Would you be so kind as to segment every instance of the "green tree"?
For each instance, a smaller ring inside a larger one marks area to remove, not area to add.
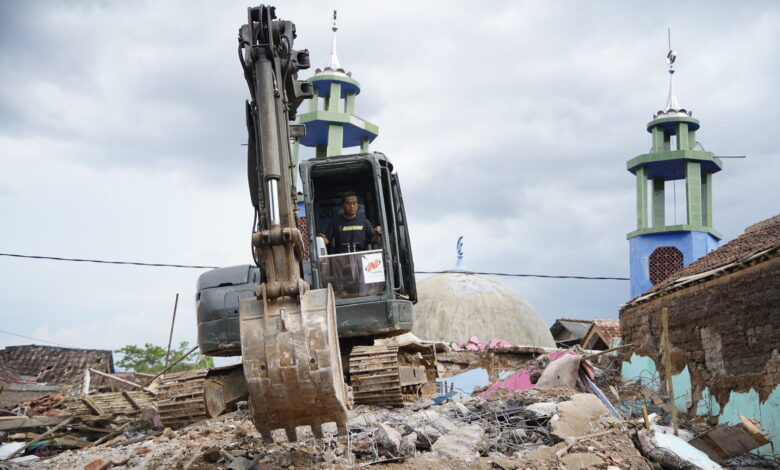
[[[136,345],[128,345],[116,351],[117,353],[121,355],[121,359],[115,364],[123,370],[150,373],[155,373],[161,371],[165,366],[166,348],[148,343],[146,343],[143,348]],[[199,368],[214,367],[213,359],[198,352],[193,352],[185,359],[177,364],[168,371],[175,372]],[[190,348],[189,343],[185,341],[179,343],[178,348],[171,348],[169,361],[172,362],[187,352]]]

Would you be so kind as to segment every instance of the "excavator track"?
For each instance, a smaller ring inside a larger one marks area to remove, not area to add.
[[[349,366],[350,381],[352,385],[355,402],[359,404],[367,404],[383,406],[393,406],[398,407],[403,406],[403,399],[399,369],[399,357],[397,344],[386,346],[355,346],[350,353]]]
[[[157,403],[162,423],[167,427],[176,428],[208,418],[213,418],[226,411],[239,400],[245,400],[247,395],[246,387],[241,364],[208,369],[199,369],[162,375],[159,396]]]
[[[332,288],[307,291],[299,299],[281,298],[268,302],[255,298],[241,299],[239,309],[242,350],[244,370],[254,425],[267,443],[273,441],[272,431],[284,428],[288,441],[297,440],[296,427],[308,425],[316,438],[323,437],[322,424],[335,421],[339,434],[346,434],[347,409],[352,407],[351,391],[343,379],[343,371],[337,338],[335,300]]]
[[[435,349],[421,345],[375,345],[373,346],[357,346],[352,349],[349,359],[349,371],[355,402],[361,404],[398,407],[403,406],[405,400],[414,401],[419,397],[424,386],[434,382],[437,376],[436,369]]]

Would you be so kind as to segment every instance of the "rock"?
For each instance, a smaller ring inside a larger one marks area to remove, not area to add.
[[[417,400],[412,407],[412,410],[417,411],[419,410],[428,408],[433,405],[433,400],[429,398],[421,398]]]
[[[415,413],[408,418],[405,424],[406,430],[410,432],[414,431],[419,433],[418,428],[419,428],[425,425],[429,425],[437,429],[442,434],[448,433],[457,429],[457,425],[447,418],[434,411],[428,410],[423,410]]]
[[[596,423],[601,417],[603,422],[610,422],[610,411],[604,406],[596,395],[580,393],[572,395],[571,400],[563,402],[557,404],[557,413],[550,421],[551,430],[553,434],[563,439],[567,437],[579,437],[598,430],[595,426]]]
[[[327,451],[322,453],[322,457],[325,462],[331,464],[335,463],[338,458],[334,452],[330,451]]]
[[[168,437],[166,438],[172,439],[176,436],[176,432],[171,429],[170,427],[166,427],[163,432],[163,436]]]
[[[251,461],[246,458],[242,457],[238,457],[234,459],[229,463],[225,470],[249,470],[252,465],[252,461]]]
[[[101,457],[92,461],[84,466],[84,470],[106,470],[112,465],[111,461],[106,462]]]
[[[480,426],[473,424],[456,429],[444,435],[433,444],[432,449],[437,456],[448,458],[455,458],[465,460],[470,460],[470,457],[478,457],[476,449],[485,432]]]
[[[202,455],[205,462],[212,463],[216,463],[222,458],[222,454],[219,447],[215,446],[211,446],[204,451]]]
[[[593,468],[604,463],[603,459],[594,454],[582,452],[576,452],[574,453],[569,453],[561,457],[560,460],[565,464],[567,469],[572,470],[577,470]]]
[[[528,405],[525,410],[525,416],[530,419],[540,419],[544,418],[551,417],[556,413],[557,409],[557,404],[553,402],[541,402]]]
[[[386,420],[387,413],[382,410],[372,411],[354,415],[349,417],[346,424],[348,428],[370,429],[376,427]]]
[[[418,436],[416,432],[412,432],[402,437],[400,446],[399,451],[400,456],[411,456],[413,457],[416,453],[416,449]]]
[[[384,424],[379,424],[377,431],[377,441],[380,446],[394,455],[398,454],[401,444],[401,434],[393,428]]]
[[[235,431],[237,436],[242,437],[251,435],[255,430],[254,425],[249,421],[245,421],[236,427]]]
[[[464,417],[465,417],[470,414],[470,412],[466,406],[459,402],[454,402],[453,407],[459,416]]]
[[[443,435],[443,433],[431,425],[424,425],[417,427],[411,434],[416,434],[417,447],[423,449],[430,449],[435,442]]]

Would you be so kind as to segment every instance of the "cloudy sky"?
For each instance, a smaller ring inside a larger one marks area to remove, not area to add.
[[[747,159],[724,160],[724,171],[715,176],[715,227],[729,241],[750,224],[778,213],[780,153],[775,123],[780,122],[780,6],[775,2],[490,2],[480,9],[474,2],[339,1],[339,55],[341,62],[362,85],[357,114],[381,127],[373,147],[393,159],[403,184],[417,269],[440,270],[454,266],[456,238],[465,235],[466,266],[476,271],[603,276],[628,276],[628,244],[624,236],[636,227],[634,178],[626,170],[625,161],[650,149],[646,124],[666,100],[668,82],[665,63],[667,26],[678,54],[676,85],[678,98],[703,124],[696,138],[717,155],[748,155]],[[244,100],[248,95],[236,54],[236,29],[247,20],[245,2],[0,1],[0,252],[55,256],[225,266],[250,262],[251,207],[245,180]],[[0,257],[0,346],[32,342],[8,332],[70,346],[115,349],[128,344],[166,343],[175,294],[181,295],[174,341],[195,341],[194,285],[200,270],[84,264]],[[629,299],[628,282],[501,278],[503,282],[535,305],[548,324],[558,317],[617,317],[617,305]],[[297,24],[299,48],[309,48],[314,66],[324,66],[329,55],[331,1],[278,2],[278,13]]]

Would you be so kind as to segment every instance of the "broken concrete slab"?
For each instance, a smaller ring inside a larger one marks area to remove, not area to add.
[[[525,416],[530,419],[540,419],[548,417],[552,417],[557,411],[557,404],[554,402],[542,402],[538,403],[534,403],[527,406],[525,412]]]
[[[678,470],[698,469],[703,470],[719,470],[723,468],[711,459],[705,453],[691,445],[682,438],[661,432],[641,430],[637,434],[643,453],[650,459],[667,468]]]
[[[385,424],[380,424],[378,427],[376,432],[377,442],[382,448],[395,455],[398,454],[401,444],[401,439],[402,437],[400,433],[392,427]]]
[[[407,420],[405,424],[406,431],[415,431],[419,432],[418,429],[426,425],[432,426],[442,434],[448,433],[457,429],[457,425],[449,419],[435,411],[429,409],[419,411],[411,415]]]
[[[402,437],[399,452],[400,456],[414,456],[416,453],[417,442],[418,436],[416,432],[412,432]]]
[[[568,453],[560,458],[561,462],[564,463],[568,470],[577,470],[593,468],[604,463],[603,459],[597,455],[591,453],[581,452],[575,452],[573,453]]]
[[[448,458],[456,458],[464,460],[468,460],[474,457],[478,457],[477,446],[486,432],[479,425],[474,424],[465,426],[444,435],[434,443],[432,449],[437,456]]]
[[[574,394],[569,401],[561,402],[557,404],[557,414],[551,418],[550,422],[552,433],[561,438],[575,438],[601,430],[595,427],[597,422],[609,423],[610,422],[617,422],[612,417],[610,412],[596,396],[592,394]]]

